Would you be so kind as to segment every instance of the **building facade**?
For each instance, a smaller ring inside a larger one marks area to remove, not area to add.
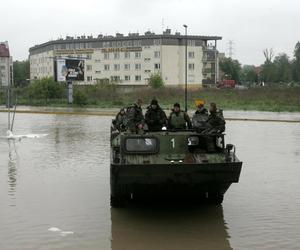
[[[61,58],[81,58],[85,59],[85,80],[78,84],[94,84],[104,82],[112,82],[122,85],[147,85],[151,74],[160,73],[166,85],[180,85],[185,83],[185,45],[187,40],[187,80],[189,85],[215,84],[218,80],[218,67],[218,59],[217,42],[222,37],[214,36],[184,36],[179,33],[171,34],[171,30],[167,29],[163,34],[155,34],[151,32],[146,32],[143,36],[136,33],[132,33],[127,36],[117,33],[116,36],[105,36],[99,35],[96,39],[91,36],[71,37],[47,42],[33,47],[29,49],[30,71],[30,79],[37,79],[54,76],[54,60]]]
[[[13,70],[13,63],[12,58],[10,55],[9,49],[8,42],[0,42],[0,87],[7,87],[11,85],[13,77],[12,78]]]

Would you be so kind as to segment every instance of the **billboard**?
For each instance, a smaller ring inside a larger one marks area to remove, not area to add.
[[[55,77],[56,81],[84,81],[84,60],[74,59],[57,59],[56,62],[55,73]]]

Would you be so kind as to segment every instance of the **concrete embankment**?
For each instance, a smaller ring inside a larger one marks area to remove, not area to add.
[[[40,114],[63,115],[78,115],[101,116],[115,116],[119,110],[115,108],[84,108],[62,107],[35,107],[21,106],[17,108],[16,113],[35,114]],[[280,113],[272,112],[246,111],[224,111],[224,115],[226,120],[231,121],[247,121],[270,122],[281,122],[300,123],[300,113],[278,112]],[[0,105],[0,112],[4,113],[9,111],[6,107]],[[189,114],[191,117],[194,111],[190,111]],[[170,110],[166,110],[166,113],[169,114]]]

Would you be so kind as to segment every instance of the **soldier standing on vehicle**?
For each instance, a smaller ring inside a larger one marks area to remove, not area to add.
[[[206,122],[208,118],[208,112],[206,108],[204,106],[205,102],[202,100],[196,100],[195,103],[197,107],[197,109],[195,112],[195,113],[192,118],[192,123],[193,127],[198,129],[205,128],[206,126]]]
[[[180,105],[179,103],[175,103],[169,117],[168,121],[168,125],[169,129],[182,130],[189,128],[193,127],[192,126],[190,119],[187,113],[186,113],[180,109]]]
[[[157,100],[153,99],[151,102],[150,106],[147,109],[147,111],[145,115],[145,121],[148,126],[149,131],[158,131],[162,130],[162,127],[166,125],[167,121],[167,118],[165,113],[161,108],[159,105]]]
[[[121,108],[118,114],[117,114],[115,119],[116,123],[115,125],[118,130],[121,131],[126,129],[127,122],[127,118],[126,113],[124,108]]]
[[[127,128],[132,132],[138,132],[142,130],[143,130],[144,122],[144,118],[141,106],[142,106],[142,102],[143,103],[141,99],[138,99],[137,102],[127,108],[126,114],[128,122],[127,123]]]
[[[224,119],[222,111],[218,111],[215,103],[211,103],[209,109],[209,113],[210,113],[206,122],[210,130],[209,132],[224,132],[225,130],[225,119]]]

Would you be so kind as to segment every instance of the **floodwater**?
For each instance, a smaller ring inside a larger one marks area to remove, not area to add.
[[[130,249],[291,249],[300,249],[300,123],[292,123],[227,121],[227,141],[236,145],[239,158],[244,162],[239,184],[233,184],[225,195],[223,205],[218,207],[186,204],[135,204],[123,209],[111,209],[109,202],[109,130],[111,117],[90,116],[17,114],[14,133],[18,134],[47,133],[48,137],[31,139],[8,143],[5,139],[0,140],[0,250],[39,249]],[[7,124],[7,115],[0,112],[0,136],[5,135]],[[282,115],[285,119],[290,116],[300,118],[300,113]],[[268,118],[282,118],[281,114],[267,114]],[[263,113],[256,112],[257,117],[264,117]],[[230,117],[235,115],[232,111]]]

